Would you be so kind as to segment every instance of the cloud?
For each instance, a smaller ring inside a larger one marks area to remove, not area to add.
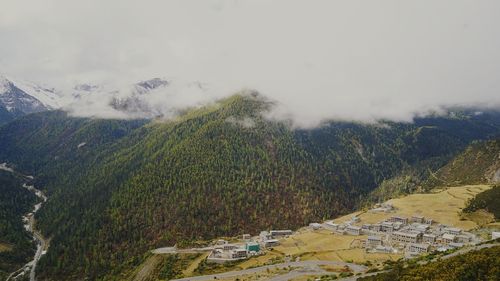
[[[178,87],[165,94],[153,95],[151,103],[160,108],[171,110],[173,105],[192,106],[231,94],[243,88],[252,88],[279,102],[279,107],[272,115],[277,118],[291,117],[299,126],[315,126],[325,119],[333,118],[347,120],[370,121],[377,119],[410,120],[413,116],[448,106],[471,105],[496,108],[500,106],[500,19],[500,2],[484,0],[477,1],[457,0],[400,2],[396,0],[364,1],[351,0],[341,1],[250,0],[230,1],[217,0],[141,1],[98,0],[78,1],[51,0],[27,4],[14,0],[1,0],[0,14],[0,71],[67,89],[78,83],[112,84],[119,88],[138,81],[160,76],[176,77],[184,81],[203,81],[212,86],[209,97],[188,87]],[[101,103],[107,98],[96,98],[84,111],[95,108],[98,115],[115,115]]]

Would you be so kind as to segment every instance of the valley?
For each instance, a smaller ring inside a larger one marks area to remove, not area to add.
[[[37,189],[32,185],[29,184],[34,180],[32,176],[23,175],[11,168],[5,163],[0,164],[0,169],[16,175],[18,177],[22,178],[26,181],[22,185],[23,188],[35,195],[38,199],[34,204],[31,211],[23,216],[22,219],[24,229],[32,235],[33,242],[34,240],[36,244],[36,250],[32,260],[27,263],[21,268],[11,273],[6,279],[6,281],[15,280],[19,280],[28,275],[30,281],[36,281],[36,268],[41,257],[47,252],[49,245],[48,239],[43,236],[36,227],[35,214],[41,209],[43,205],[48,199],[43,192]]]
[[[321,127],[309,129],[290,128],[286,123],[267,119],[264,114],[273,106],[272,102],[257,94],[232,96],[208,107],[186,111],[174,120],[110,120],[72,117],[59,110],[26,115],[0,127],[0,158],[11,163],[16,169],[36,176],[34,184],[50,198],[36,215],[37,226],[44,237],[51,237],[50,248],[37,265],[37,280],[74,280],[83,276],[91,280],[121,280],[130,278],[150,256],[150,249],[176,246],[180,248],[195,248],[217,237],[248,233],[254,236],[267,229],[299,229],[305,225],[345,215],[380,199],[374,194],[382,183],[395,178],[410,178],[415,185],[392,185],[383,195],[430,192],[435,186],[426,183],[428,178],[465,149],[471,142],[491,139],[500,133],[500,114],[492,112],[418,118],[412,123],[361,124],[350,122],[330,122]],[[320,232],[305,232],[302,237],[299,230],[295,241],[284,241],[270,257],[262,256],[250,259],[244,268],[281,260],[288,255],[299,255],[305,259],[329,259],[340,262],[397,259],[401,255],[367,254],[357,247],[365,237],[334,236]],[[178,264],[189,275],[199,266],[179,260],[154,259],[150,265]],[[432,215],[446,221],[448,213],[435,211]],[[238,120],[252,120],[252,126],[242,125]],[[198,256],[197,263],[210,269]],[[420,206],[406,212],[418,212]],[[299,249],[294,243],[307,245]],[[472,187],[471,192],[480,191]]]
[[[39,1],[0,0],[0,281],[268,281],[500,281],[500,41],[500,1],[484,0],[399,1],[209,0],[181,1],[61,0]]]

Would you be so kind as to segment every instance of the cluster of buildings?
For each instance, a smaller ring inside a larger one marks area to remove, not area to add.
[[[344,223],[336,223],[332,221],[321,223],[312,223],[308,225],[312,230],[325,229],[341,235],[368,235],[361,245],[367,252],[384,253],[404,253],[408,256],[414,256],[434,250],[443,251],[454,248],[458,248],[468,244],[474,244],[480,242],[479,238],[472,234],[461,229],[437,223],[433,219],[418,215],[407,217],[394,215],[380,222],[373,224],[362,223],[360,217],[355,215],[348,221]],[[264,249],[275,247],[280,244],[280,239],[285,238],[293,234],[292,230],[273,230],[269,231],[262,231],[259,236],[253,237],[245,233],[237,243],[230,243],[224,240],[218,240],[212,248],[212,252],[206,260],[219,263],[244,259],[257,255],[263,254]],[[377,213],[393,213],[395,209],[391,204],[376,204],[376,206],[368,212]],[[492,232],[492,239],[500,238],[500,232]]]
[[[207,258],[207,261],[212,262],[221,263],[239,260],[248,258],[252,256],[263,254],[263,249],[267,248],[271,248],[279,245],[279,239],[287,237],[294,233],[290,230],[273,230],[269,231],[262,231],[258,237],[251,237],[251,235],[247,234],[242,235],[241,241],[237,243],[230,243],[225,240],[218,240],[215,244],[210,254]]]
[[[323,227],[331,230],[336,233],[344,235],[368,235],[368,237],[364,242],[364,246],[368,252],[391,253],[405,252],[409,256],[416,255],[434,250],[443,251],[453,248],[461,247],[465,245],[478,242],[478,238],[471,233],[459,229],[436,223],[433,219],[417,215],[411,217],[393,216],[383,221],[373,224],[361,224],[359,217],[353,216],[349,222],[338,224],[330,221],[323,224]],[[376,212],[389,212],[393,210],[393,207],[389,205],[378,205],[371,211]]]

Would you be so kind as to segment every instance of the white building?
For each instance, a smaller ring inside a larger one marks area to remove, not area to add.
[[[390,222],[399,222],[406,225],[407,223],[408,225],[408,218],[399,216],[391,216],[389,219]]]
[[[389,232],[389,233],[393,231],[394,230],[394,226],[392,222],[382,222],[380,229],[381,232]]]
[[[293,234],[292,230],[272,230],[271,229],[270,234],[272,238],[285,237]]]
[[[280,244],[279,241],[280,240],[274,239],[268,239],[270,240],[266,240],[262,242],[263,246],[267,248],[278,246]]]
[[[350,226],[346,227],[346,232],[351,235],[360,235],[361,233],[361,227],[349,225]]]
[[[444,231],[445,233],[453,235],[457,235],[461,234],[462,230],[458,228],[445,228]]]
[[[366,241],[366,246],[371,248],[376,247],[382,245],[382,238],[379,236],[368,236],[367,240]]]
[[[318,230],[322,228],[322,225],[319,223],[310,223],[309,226],[311,228],[314,230]]]
[[[432,234],[423,234],[422,241],[426,243],[430,243],[432,244],[436,242],[436,235]]]
[[[464,244],[462,243],[457,243],[454,242],[450,243],[447,245],[453,248],[460,248],[464,246]]]
[[[409,252],[416,253],[425,253],[429,251],[430,250],[430,246],[429,244],[413,243],[409,243],[407,247],[407,249]]]
[[[231,251],[231,258],[234,259],[241,259],[246,258],[248,253],[246,249],[243,249],[239,248]]]
[[[420,242],[421,236],[422,238],[422,233],[416,232],[411,232],[395,231],[397,232],[393,232],[391,236],[391,240],[395,242],[406,243],[416,243]]]
[[[272,237],[270,233],[266,231],[261,231],[259,236],[261,240],[262,241],[268,240],[273,238]]]
[[[373,224],[370,226],[370,230],[372,231],[379,232],[381,231],[381,224]]]
[[[462,235],[456,235],[456,239],[455,241],[459,243],[469,243],[471,241],[471,237],[467,236],[468,235],[464,235],[460,234]]]
[[[326,222],[325,225],[328,229],[335,230],[335,231],[338,230],[339,226],[340,225],[335,223],[332,221],[328,221],[330,222]]]
[[[433,219],[427,218],[425,218],[424,221],[425,224],[432,225],[434,223]]]
[[[447,234],[443,234],[442,238],[442,242],[445,244],[447,244],[455,242],[456,237],[455,235],[446,233]]]
[[[413,215],[410,220],[413,223],[423,223],[425,218],[423,216],[417,215]]]
[[[222,244],[222,248],[224,251],[228,251],[239,248],[240,247],[234,244],[224,244],[223,246]]]
[[[382,246],[380,245],[375,248],[375,252],[382,253],[393,253],[394,251],[392,247],[386,246]]]

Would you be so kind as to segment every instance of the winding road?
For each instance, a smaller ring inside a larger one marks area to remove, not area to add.
[[[219,278],[228,278],[258,273],[270,269],[285,268],[289,267],[294,268],[299,268],[301,269],[296,269],[286,274],[274,277],[272,280],[278,281],[283,280],[288,280],[292,278],[304,275],[311,275],[326,274],[328,272],[318,267],[322,265],[331,266],[341,266],[339,267],[348,266],[354,273],[365,272],[367,268],[361,265],[350,263],[335,261],[301,261],[299,262],[290,262],[271,265],[264,266],[242,270],[237,271],[233,271],[217,274],[199,276],[177,279],[173,281],[204,281],[213,280]]]
[[[338,274],[338,272],[328,272],[319,266],[330,266],[347,267],[353,272],[354,276],[338,279],[340,281],[352,281],[356,280],[360,277],[364,277],[378,274],[386,271],[367,273],[366,272],[368,268],[362,265],[337,261],[300,261],[298,262],[289,262],[271,265],[262,266],[243,270],[238,270],[215,274],[189,277],[173,280],[176,281],[205,281],[218,279],[229,278],[260,273],[268,270],[288,267],[292,268],[290,272],[275,276],[269,279],[271,281],[284,281],[289,280],[303,276],[312,276]],[[453,253],[440,257],[440,259],[446,259],[475,250],[479,250],[485,248],[495,247],[500,245],[499,243],[487,243],[461,249]],[[173,247],[157,249],[153,252],[157,254],[166,254],[179,253],[179,251],[188,252],[198,252],[207,250],[210,248],[180,250]],[[425,263],[437,261],[439,259],[436,259]],[[355,275],[360,273],[360,275]]]

